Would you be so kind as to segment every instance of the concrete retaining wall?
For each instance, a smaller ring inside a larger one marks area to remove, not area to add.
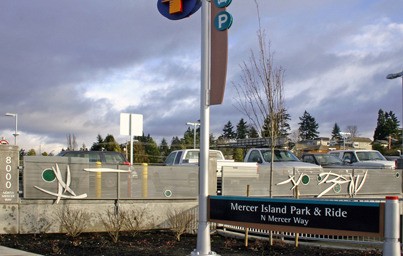
[[[75,200],[63,201],[58,204],[54,204],[54,200],[21,200],[20,204],[2,204],[0,211],[0,234],[7,234],[49,233],[64,233],[66,232],[60,222],[60,214],[68,209],[75,211],[81,211],[88,215],[88,223],[84,231],[87,232],[95,232],[106,231],[102,219],[107,219],[107,212],[122,211],[132,217],[141,217],[142,227],[147,228],[169,228],[168,217],[174,213],[188,212],[197,215],[197,200],[175,200],[153,201],[142,201],[122,200],[118,201],[112,200]]]
[[[140,218],[143,228],[169,228],[168,218],[174,213],[189,212],[195,216],[194,231],[197,223],[198,166],[135,166],[133,171],[127,173],[111,172],[90,172],[82,170],[94,168],[87,160],[52,157],[26,157],[23,172],[23,197],[19,198],[18,189],[19,185],[18,150],[17,146],[0,145],[0,217],[0,233],[16,234],[35,233],[62,233],[66,232],[60,222],[60,215],[70,210],[79,211],[88,215],[88,224],[83,231],[88,232],[106,231],[102,220],[106,218],[108,211],[116,213],[123,212],[133,218]],[[387,195],[402,195],[402,170],[363,170],[325,169],[320,172],[312,170],[302,170],[277,170],[273,180],[273,197],[292,197],[296,195],[303,197],[350,198],[383,198]],[[227,170],[223,169],[222,184],[222,195],[244,196],[248,187],[250,196],[268,196],[270,192],[270,176],[266,166],[259,168],[257,177],[239,177],[227,176]],[[215,166],[210,168],[215,173],[209,174],[209,193],[214,194],[217,188]],[[54,174],[52,178],[49,174]]]

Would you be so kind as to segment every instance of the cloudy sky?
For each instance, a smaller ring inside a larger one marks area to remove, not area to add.
[[[74,134],[79,145],[86,144],[89,148],[99,135],[113,134],[120,144],[129,139],[119,134],[119,113],[124,112],[144,115],[144,132],[158,141],[165,137],[169,143],[173,136],[182,136],[187,129],[186,122],[194,122],[200,118],[200,85],[201,11],[184,20],[172,21],[162,16],[156,8],[157,0],[1,0],[0,5],[0,64],[1,112],[18,113],[18,145],[22,148],[58,153],[66,144],[66,134]],[[379,109],[395,112],[400,121],[402,114],[402,88],[400,79],[386,80],[386,74],[400,72],[403,68],[403,0],[259,0],[262,26],[266,31],[275,55],[275,64],[285,68],[285,104],[291,119],[292,130],[298,129],[299,118],[306,109],[319,123],[320,136],[330,136],[333,125],[337,123],[343,131],[348,125],[356,125],[360,136],[373,137]],[[259,27],[254,0],[234,0],[227,10],[235,19],[229,31],[229,57],[226,93],[223,104],[211,107],[211,132],[216,136],[221,135],[223,126],[229,121],[236,125],[243,116],[236,108],[234,84],[240,79],[240,63],[249,58],[251,49],[257,49],[256,31]],[[0,114],[0,135],[13,142],[14,119]]]

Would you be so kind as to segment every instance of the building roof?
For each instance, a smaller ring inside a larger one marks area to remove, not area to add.
[[[364,142],[371,143],[372,141],[371,139],[364,137],[354,137],[350,140],[356,142]]]

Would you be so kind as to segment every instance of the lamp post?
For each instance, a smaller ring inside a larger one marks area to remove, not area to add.
[[[385,77],[388,79],[393,79],[401,77],[402,79],[402,118],[401,122],[402,128],[401,127],[402,137],[402,151],[400,152],[403,152],[403,71],[399,72],[401,73],[395,73],[389,74]]]
[[[19,135],[17,131],[18,120],[18,116],[17,113],[6,113],[5,116],[7,116],[14,117],[15,119],[15,133],[12,135],[15,137],[14,140],[14,144],[17,145],[17,136]]]
[[[341,134],[343,138],[343,149],[345,149],[345,141],[347,136],[350,136],[351,138],[351,133],[347,132],[339,132],[340,136]]]
[[[194,147],[192,148],[196,149],[196,132],[197,126],[200,126],[200,122],[187,122],[186,124],[190,126],[193,126],[194,140]]]

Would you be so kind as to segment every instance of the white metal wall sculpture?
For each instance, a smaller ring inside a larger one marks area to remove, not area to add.
[[[330,186],[325,189],[320,193],[316,196],[319,198],[326,194],[333,189],[341,190],[340,186],[343,184],[348,184],[348,194],[351,196],[355,196],[360,191],[364,184],[366,180],[368,171],[365,171],[362,177],[359,175],[353,176],[351,173],[347,176],[330,172],[324,172],[318,174],[318,185],[325,184],[330,184]],[[290,190],[294,190],[298,186],[302,184],[305,185],[309,184],[310,179],[308,175],[301,173],[298,177],[295,175],[289,175],[287,180],[278,183],[275,185],[284,185],[290,183],[293,185]]]
[[[67,165],[66,180],[65,182],[63,179],[58,165],[56,162],[55,167],[52,166],[53,173],[58,183],[58,188],[56,193],[51,191],[46,190],[37,186],[33,186],[37,189],[43,192],[53,196],[57,197],[56,204],[58,204],[61,198],[76,199],[82,199],[87,197],[86,193],[80,195],[76,195],[74,191],[70,188],[71,182],[71,174],[69,165]],[[66,194],[64,194],[68,192],[70,195]]]

